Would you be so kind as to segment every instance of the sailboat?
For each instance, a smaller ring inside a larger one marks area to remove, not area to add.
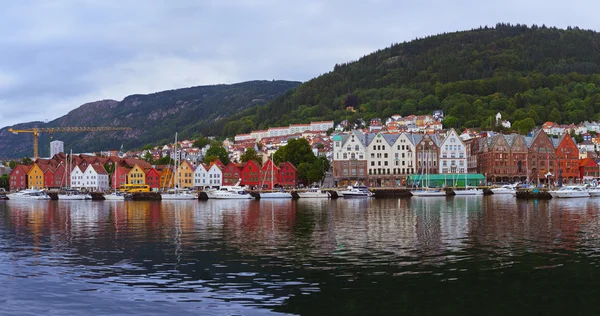
[[[198,199],[197,195],[195,194],[179,190],[180,186],[180,181],[178,169],[179,165],[179,156],[177,153],[177,132],[175,135],[175,142],[174,146],[175,150],[175,162],[174,166],[175,176],[175,187],[171,193],[161,193],[161,200],[193,200]]]
[[[483,195],[483,191],[484,190],[473,187],[469,187],[468,185],[467,178],[467,174],[465,174],[465,189],[463,190],[454,190],[455,195],[461,196],[474,195]]]
[[[272,191],[274,192],[262,192],[262,185],[261,187],[261,191],[259,195],[261,199],[276,198],[291,198],[293,197],[291,193],[287,193],[282,190],[284,189],[282,189],[278,192]],[[271,188],[273,188],[274,184],[274,164],[272,160],[270,160],[271,170]],[[263,177],[263,185],[265,179]]]
[[[425,165],[421,175],[425,175],[426,176],[426,180],[427,182],[425,187],[423,187],[423,183],[422,185],[423,180],[421,176],[421,189],[415,190],[411,192],[413,196],[425,197],[432,196],[446,196],[446,192],[438,188],[429,188],[429,181],[428,172],[429,166],[428,151],[426,154]]]
[[[71,187],[70,174],[72,163],[72,149],[69,158],[69,162],[68,166],[65,166],[65,180],[67,176],[68,173],[69,177],[69,184],[68,188],[66,188],[64,193],[62,193],[58,194],[58,199],[61,200],[91,200],[91,195],[82,193],[78,190],[72,189]]]

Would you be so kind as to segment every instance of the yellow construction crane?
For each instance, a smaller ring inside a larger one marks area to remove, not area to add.
[[[9,132],[12,132],[13,134],[24,133],[33,133],[33,149],[34,159],[38,157],[38,137],[40,133],[49,133],[51,134],[57,132],[90,132],[113,131],[118,131],[131,130],[131,127],[51,127],[49,128],[41,128],[19,129],[15,129],[9,128]]]

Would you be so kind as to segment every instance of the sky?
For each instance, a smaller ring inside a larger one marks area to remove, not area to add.
[[[600,30],[600,20],[596,16],[600,5],[597,1],[515,0],[495,1],[445,0],[138,0],[20,0],[0,2],[0,127],[31,121],[51,121],[88,102],[105,99],[121,100],[128,95],[148,93],[191,86],[241,82],[251,80],[288,80],[305,81],[332,70],[335,64],[356,60],[365,55],[396,43],[436,34],[493,25],[499,22],[546,25],[559,27],[576,26],[586,29]]]

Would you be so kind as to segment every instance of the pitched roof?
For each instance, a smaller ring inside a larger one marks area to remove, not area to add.
[[[95,170],[97,174],[107,175],[108,174],[104,167],[101,165],[94,165],[96,164],[90,166]]]

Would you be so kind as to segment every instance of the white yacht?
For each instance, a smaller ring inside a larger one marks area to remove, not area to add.
[[[471,187],[467,187],[466,189],[462,190],[454,190],[455,195],[460,196],[466,196],[479,195],[483,195],[483,191],[484,190]]]
[[[330,197],[328,192],[324,192],[317,188],[310,188],[308,189],[297,193],[300,198],[326,198]]]
[[[279,198],[293,198],[292,194],[290,193],[285,192],[282,190],[278,192],[263,192],[259,193],[260,199]]]
[[[357,184],[356,184],[352,186],[348,186],[346,190],[339,192],[341,193],[343,197],[371,197],[375,194],[369,190],[367,186],[361,186]]]
[[[424,189],[414,190],[410,193],[414,196],[422,197],[437,196],[446,196],[446,192],[444,190],[437,188],[433,189]]]
[[[162,193],[161,195],[161,199],[164,200],[193,200],[198,199],[198,195],[192,192],[175,190],[170,193]]]
[[[6,196],[11,200],[48,200],[52,199],[50,197],[45,191],[36,189],[27,189],[15,193],[7,194]]]
[[[588,187],[587,190],[591,197],[596,197],[600,196],[600,187],[596,186],[592,186],[594,187]]]
[[[502,186],[497,188],[493,188],[490,190],[494,193],[492,194],[509,194],[516,195],[516,189],[514,185],[504,185]]]
[[[244,187],[239,186],[239,183],[233,186],[223,186],[217,190],[210,190],[206,192],[209,199],[251,199],[253,198],[250,194],[246,192]]]
[[[106,194],[104,196],[105,200],[125,200],[126,196],[124,193],[118,192],[112,192],[114,193]]]
[[[72,189],[66,189],[64,193],[58,194],[58,199],[61,200],[91,200],[92,198],[90,194],[84,193],[80,191]]]
[[[590,197],[590,194],[585,187],[586,186],[564,186],[558,190],[554,190],[548,191],[553,198],[569,198],[586,197]]]

